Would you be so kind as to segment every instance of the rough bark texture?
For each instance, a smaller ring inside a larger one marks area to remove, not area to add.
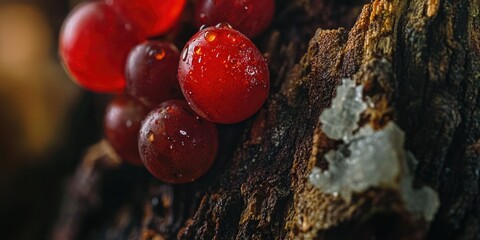
[[[208,175],[195,184],[171,187],[154,180],[144,171],[117,164],[103,143],[97,146],[77,171],[54,233],[55,239],[138,239],[297,239],[478,239],[480,235],[480,204],[479,186],[480,154],[480,2],[475,0],[375,0],[362,7],[353,1],[299,0],[295,1],[279,1],[277,18],[270,32],[256,42],[267,54],[272,71],[272,93],[265,107],[249,123],[221,127],[222,149],[217,164]],[[374,103],[362,117],[362,123],[381,128],[389,121],[395,121],[406,133],[406,148],[414,153],[419,161],[415,183],[428,185],[439,193],[441,205],[433,222],[429,223],[411,214],[405,209],[397,191],[378,188],[355,194],[350,204],[337,197],[323,193],[308,182],[307,178],[314,165],[328,168],[322,155],[339,144],[322,133],[318,119],[322,111],[330,106],[336,87],[345,76],[364,86],[364,91]],[[351,29],[323,30],[317,28],[349,27],[355,22]],[[240,143],[236,140],[242,131]]]

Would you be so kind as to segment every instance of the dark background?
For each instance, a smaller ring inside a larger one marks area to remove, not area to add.
[[[58,33],[63,20],[72,7],[80,1],[52,0],[8,1],[0,0],[0,176],[0,239],[50,239],[49,235],[60,206],[63,191],[87,147],[101,139],[101,120],[105,103],[109,97],[83,91],[69,79],[58,60],[57,53]]]

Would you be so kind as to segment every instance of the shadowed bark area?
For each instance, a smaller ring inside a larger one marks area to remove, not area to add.
[[[265,107],[251,120],[244,124],[220,127],[222,147],[217,163],[209,174],[196,183],[182,186],[169,186],[152,179],[144,171],[114,164],[106,144],[101,144],[91,153],[98,158],[80,166],[72,183],[76,190],[66,197],[64,210],[54,232],[56,239],[68,238],[145,239],[349,239],[476,239],[480,234],[479,185],[480,157],[480,4],[478,0],[375,0],[361,8],[352,1],[299,0],[278,2],[277,16],[271,30],[256,42],[267,53],[272,73],[272,93]],[[428,185],[438,192],[441,204],[433,221],[428,222],[407,210],[398,188],[373,187],[364,192],[354,193],[350,203],[314,187],[308,181],[308,176],[315,165],[328,170],[324,154],[341,143],[330,139],[322,132],[319,116],[330,105],[341,79],[349,77],[364,86],[364,93],[371,101],[360,123],[380,130],[390,121],[396,122],[406,133],[405,147],[415,155],[419,162],[415,175],[415,186]],[[340,27],[348,27],[335,30],[315,30],[319,27]]]

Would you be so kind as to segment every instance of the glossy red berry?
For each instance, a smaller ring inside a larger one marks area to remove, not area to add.
[[[179,19],[186,2],[185,0],[113,0],[113,5],[118,8],[123,15],[133,23],[143,30],[144,33],[149,36],[155,36],[164,33],[170,29]]]
[[[267,63],[255,45],[244,35],[225,24],[221,24],[216,27],[211,27],[200,31],[190,39],[182,53],[178,71],[178,77],[184,96],[194,111],[202,117],[210,121],[220,123],[235,123],[246,119],[258,111],[266,100],[269,89],[269,73]]]
[[[138,143],[141,159],[146,167],[154,176],[163,181],[170,183],[185,183],[194,181],[206,173],[213,163],[218,149],[218,137],[216,126],[212,123],[202,119],[193,112],[185,101],[181,100],[172,100],[160,104],[159,107],[150,112],[143,123],[139,134]]]
[[[148,113],[148,109],[135,99],[127,96],[118,96],[111,101],[107,107],[104,119],[104,132],[106,138],[119,155],[128,162],[135,165],[142,165],[142,164],[138,150],[138,144],[137,140],[142,120],[143,120]]]
[[[177,79],[177,71],[179,60],[179,53],[177,48],[171,43],[158,41],[147,41],[135,47],[129,55],[126,66],[127,92],[149,106],[154,106],[164,101],[172,99],[179,99],[183,97]]]
[[[131,24],[124,22],[120,16],[109,6],[100,2],[91,2],[80,5],[72,11],[65,21],[60,34],[59,48],[59,52],[65,66],[77,83],[85,88],[96,92],[113,93],[123,92],[125,85],[124,72],[125,62],[128,54],[132,47],[136,45],[140,40],[141,36],[134,31]]]
[[[251,38],[256,36],[264,31],[270,24],[273,18],[275,9],[274,0],[199,0],[196,5],[195,14],[196,24],[199,26],[203,25],[212,26],[222,22],[227,22],[233,26],[233,27]]]

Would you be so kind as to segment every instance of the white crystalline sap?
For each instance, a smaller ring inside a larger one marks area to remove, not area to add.
[[[350,201],[353,192],[362,192],[373,186],[392,186],[395,179],[399,174],[401,161],[404,157],[403,151],[397,151],[403,148],[403,133],[394,123],[390,123],[381,131],[374,132],[370,127],[361,130],[362,132],[354,136],[349,145],[346,147],[348,154],[340,152],[342,150],[328,152],[325,157],[329,164],[328,170],[323,172],[316,168],[310,176],[311,183],[328,193],[337,194],[343,197],[346,201]]]
[[[407,171],[405,175],[402,179],[400,185],[400,189],[402,198],[405,203],[407,208],[410,212],[415,213],[419,215],[424,217],[428,221],[432,221],[437,210],[440,205],[438,195],[432,188],[425,186],[418,189],[413,189],[413,175],[417,164],[417,160],[415,158],[412,153],[407,152],[407,159],[405,167],[406,171]]]
[[[414,159],[413,155],[406,154],[403,147],[404,141],[404,134],[398,126],[394,122],[389,122],[385,128],[379,131],[375,131],[369,127],[362,128],[358,134],[354,135],[351,141],[348,145],[341,145],[337,151],[331,150],[324,156],[329,164],[328,170],[323,171],[319,168],[315,167],[309,177],[310,182],[315,186],[327,193],[341,196],[345,201],[350,202],[353,193],[359,193],[364,191],[371,187],[378,187],[400,189],[401,195],[407,209],[428,221],[433,220],[434,215],[440,204],[437,193],[429,187],[425,186],[418,189],[413,188],[413,168],[414,164],[407,164],[407,157]],[[398,177],[402,179],[398,183]]]
[[[368,108],[366,104],[362,99],[363,86],[356,86],[354,81],[350,79],[343,79],[342,84],[337,89],[336,97],[333,99],[331,108],[327,109],[321,114],[320,119],[324,133],[331,139],[339,140],[343,139],[346,143],[350,140],[353,131],[358,128],[358,122],[360,118],[360,114]]]
[[[416,161],[413,155],[404,150],[404,132],[393,122],[389,122],[383,129],[376,131],[368,125],[358,129],[358,123],[361,113],[368,107],[362,100],[362,87],[356,87],[353,81],[346,79],[337,90],[337,95],[333,101],[331,108],[324,111],[321,116],[322,129],[331,139],[344,140],[345,144],[339,146],[338,150],[331,150],[324,156],[329,164],[328,170],[323,171],[319,168],[315,167],[309,177],[310,182],[324,192],[340,196],[350,203],[352,193],[360,193],[371,187],[380,187],[400,190],[401,195],[407,209],[411,212],[423,217],[428,221],[432,220],[439,205],[438,197],[435,191],[427,186],[419,189],[412,189],[413,178]]]

